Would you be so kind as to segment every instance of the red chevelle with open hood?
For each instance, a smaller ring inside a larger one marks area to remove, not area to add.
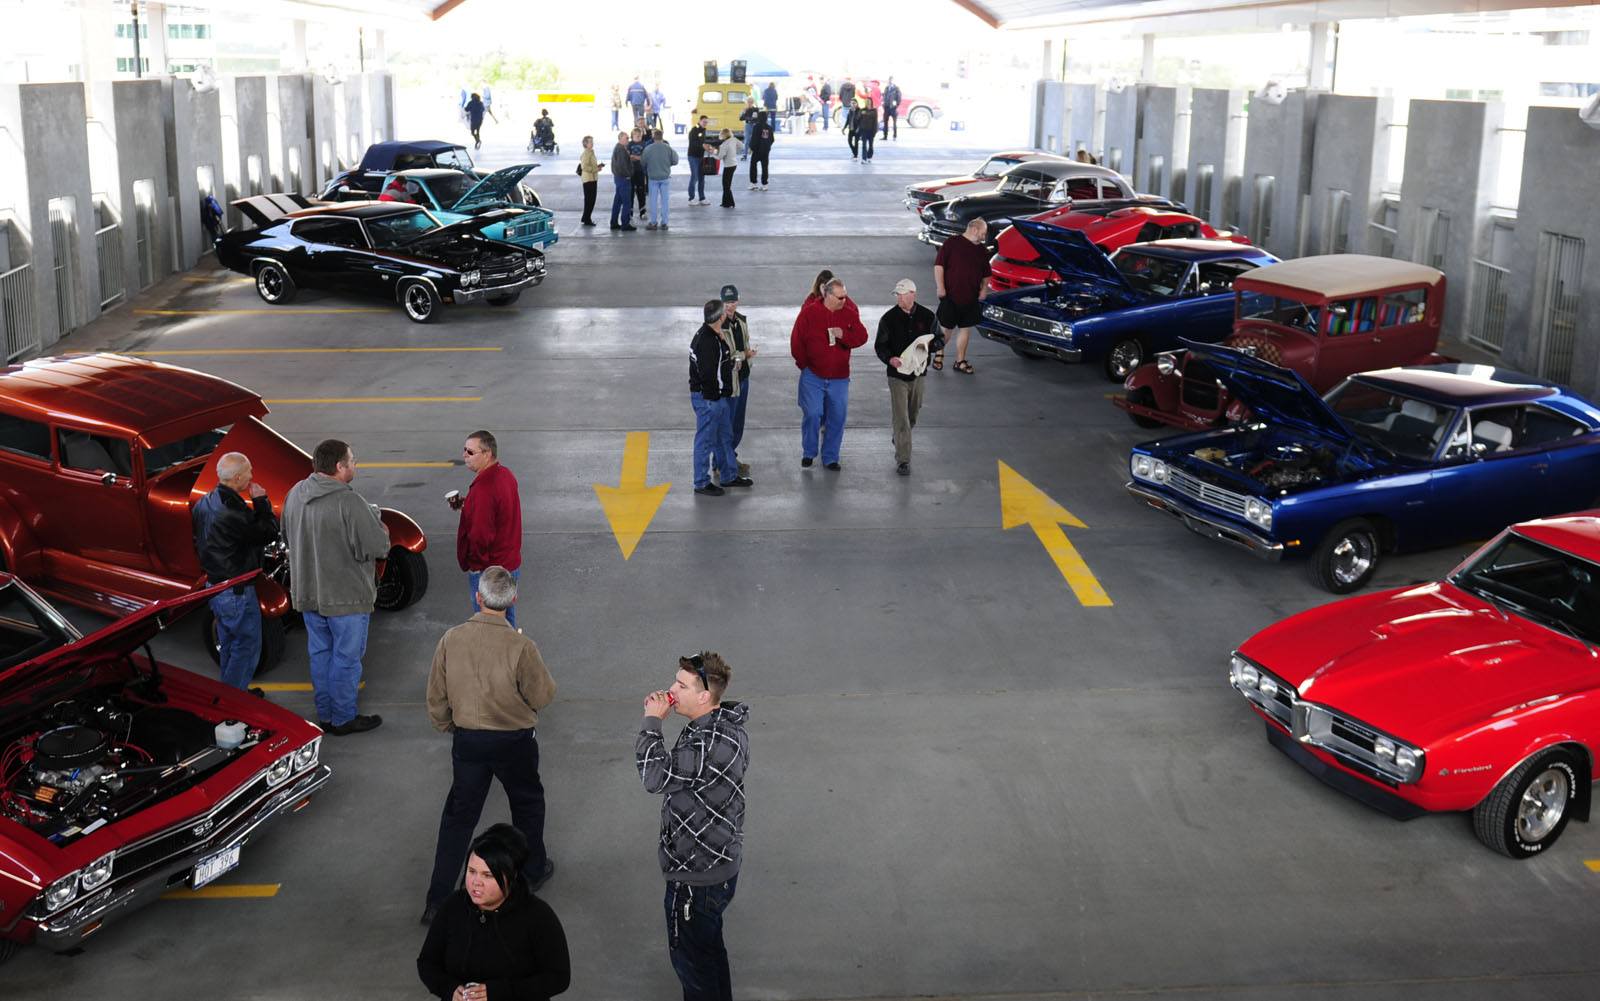
[[[1031,217],[1032,221],[1083,232],[1090,242],[1108,255],[1125,245],[1171,239],[1220,239],[1247,245],[1251,242],[1243,235],[1217,230],[1196,216],[1173,209],[1112,204],[1099,206],[1064,206]],[[1007,226],[996,238],[997,251],[991,259],[990,286],[998,291],[1064,279],[1040,261],[1037,249],[1016,228]]]
[[[1471,811],[1476,835],[1491,849],[1513,858],[1528,858],[1552,846],[1571,819],[1589,819],[1595,752],[1600,749],[1600,509],[1512,525],[1441,581],[1350,598],[1295,615],[1252,636],[1231,658],[1230,682],[1265,720],[1270,742],[1329,784],[1404,819],[1428,811]]]
[[[30,942],[54,950],[71,950],[102,928],[174,889],[202,887],[247,860],[247,847],[275,822],[305,806],[329,778],[330,770],[319,763],[321,729],[280,706],[154,659],[147,644],[167,625],[233,582],[154,603],[84,638],[23,582],[0,571],[0,961]]]

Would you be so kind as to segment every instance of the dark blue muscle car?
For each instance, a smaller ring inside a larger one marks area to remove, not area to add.
[[[1067,362],[1102,361],[1108,377],[1119,382],[1156,353],[1176,348],[1182,338],[1207,342],[1220,341],[1231,332],[1234,316],[1233,279],[1242,273],[1279,261],[1263,249],[1221,240],[1169,240],[1125,246],[1109,258],[1080,232],[1020,219],[1012,224],[1039,251],[1040,263],[1068,279],[991,295],[985,300],[979,330],[985,337],[1006,343],[1024,357],[1054,357]]]
[[[1354,375],[1320,398],[1297,373],[1224,347],[1191,343],[1192,356],[1204,360],[1261,422],[1144,443],[1131,450],[1129,492],[1136,498],[1177,517],[1197,533],[1238,546],[1268,560],[1305,553],[1313,582],[1334,593],[1348,593],[1368,583],[1384,551],[1418,550],[1492,536],[1510,524],[1592,506],[1600,492],[1600,407],[1557,385],[1504,369],[1462,363],[1386,369]]]

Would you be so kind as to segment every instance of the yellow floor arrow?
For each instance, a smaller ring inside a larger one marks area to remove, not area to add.
[[[998,465],[1003,529],[1007,530],[1025,524],[1029,525],[1083,606],[1107,607],[1113,604],[1111,599],[1067,537],[1061,526],[1087,528],[1083,522],[1002,461]]]
[[[630,558],[671,487],[670,482],[650,486],[646,485],[649,443],[649,432],[630,432],[626,439],[620,483],[616,487],[597,483],[593,486],[625,560]]]

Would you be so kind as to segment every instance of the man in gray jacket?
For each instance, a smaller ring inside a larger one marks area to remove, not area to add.
[[[320,724],[331,735],[346,735],[374,729],[383,722],[378,715],[358,715],[356,709],[369,621],[376,602],[376,561],[389,553],[389,534],[376,509],[351,488],[357,463],[348,443],[331,439],[320,443],[313,454],[313,473],[290,489],[283,506],[283,535],[289,550],[292,604],[304,617],[315,702]]]
[[[743,782],[749,756],[747,731],[748,705],[722,699],[732,671],[718,653],[706,652],[679,660],[676,678],[670,690],[651,693],[645,700],[643,724],[636,740],[636,764],[646,791],[663,794],[658,857],[666,882],[665,901],[670,957],[687,1001],[732,1001],[729,965],[723,935],[723,915],[734,895],[741,863],[745,801]],[[662,733],[662,719],[672,709],[689,720],[669,752]]]
[[[641,158],[645,168],[648,184],[648,209],[649,213],[648,230],[667,230],[670,196],[670,184],[671,168],[679,162],[679,157],[671,145],[663,141],[663,131],[657,128],[653,134],[653,142],[645,148]]]

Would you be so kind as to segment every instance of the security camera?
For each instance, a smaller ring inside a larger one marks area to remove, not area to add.
[[[1279,105],[1286,99],[1287,91],[1281,82],[1276,80],[1269,80],[1254,92],[1254,97],[1268,104]]]

